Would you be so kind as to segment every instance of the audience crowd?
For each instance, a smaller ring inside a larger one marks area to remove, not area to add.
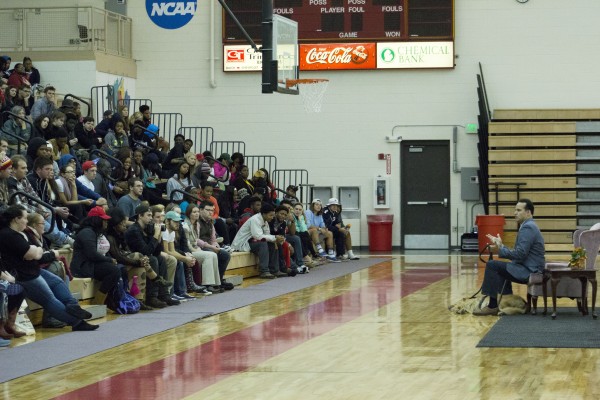
[[[129,269],[140,268],[145,271],[145,291],[137,295],[142,311],[172,306],[204,296],[235,288],[223,277],[234,251],[249,251],[257,255],[261,279],[294,276],[322,263],[357,259],[353,252],[349,228],[342,220],[340,203],[335,197],[324,203],[315,198],[306,209],[296,196],[298,188],[290,184],[281,200],[267,170],[250,171],[241,153],[213,155],[208,150],[196,155],[193,139],[176,134],[172,144],[163,138],[159,128],[153,124],[150,107],[142,105],[133,114],[127,105],[120,105],[118,112],[106,111],[101,121],[82,115],[76,103],[65,100],[58,107],[55,87],[46,85],[38,99],[32,99],[32,84],[39,84],[40,76],[28,57],[9,71],[10,59],[4,56],[0,58],[0,103],[4,119],[0,133],[0,300],[5,306],[0,315],[0,337],[6,340],[24,335],[15,326],[15,317],[24,298],[29,298],[44,307],[43,326],[60,328],[69,325],[75,330],[93,330],[99,326],[85,322],[91,315],[80,307],[69,291],[69,281],[74,277],[96,279],[100,284],[94,300],[103,304],[109,296],[118,296],[118,286],[131,287]],[[60,254],[73,251],[70,264]]]

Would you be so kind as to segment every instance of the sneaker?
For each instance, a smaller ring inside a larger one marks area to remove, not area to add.
[[[197,298],[193,296],[192,296],[187,293],[184,293],[179,296],[182,300],[186,301],[187,300],[194,300]]]
[[[63,328],[68,325],[63,322],[56,319],[52,317],[48,316],[43,320],[42,324],[42,328],[55,329],[59,329]]]
[[[320,257],[327,257],[327,253],[323,250],[320,250],[318,253]]]
[[[287,272],[278,271],[273,275],[276,277],[286,277],[288,276]]]
[[[226,290],[232,290],[234,289],[234,285],[231,283],[224,280],[222,280],[221,285],[222,288]]]
[[[65,311],[69,314],[79,319],[83,320],[92,318],[92,314],[89,312],[83,309],[77,304],[69,304],[65,306]]]
[[[263,272],[265,273],[261,273],[259,277],[263,279],[274,279],[277,277],[269,272]]]
[[[90,331],[95,330],[100,326],[90,324],[83,320],[82,321],[72,327],[72,331]]]
[[[180,304],[182,303],[178,300],[173,299],[170,297],[163,297],[158,299],[162,301],[165,303],[169,306],[181,305]]]
[[[154,297],[147,300],[146,303],[147,306],[152,308],[161,309],[167,307],[167,303],[164,302],[155,297]]]
[[[200,286],[200,289],[197,290],[196,293],[204,295],[212,295],[212,292],[205,287],[204,286]]]
[[[348,258],[351,260],[358,260],[361,258],[357,256],[351,251],[349,251],[348,254]]]
[[[473,315],[478,316],[487,316],[491,315],[495,316],[499,314],[498,313],[499,309],[497,307],[495,308],[490,308],[487,306],[483,307],[485,308],[478,309],[473,311]]]
[[[2,339],[0,337],[0,347],[6,347],[10,346],[11,341],[10,340]]]
[[[153,308],[144,303],[140,301],[140,311],[149,311],[154,310]]]
[[[326,258],[329,262],[335,263],[339,263],[342,261],[338,259],[338,258],[333,255],[327,255]]]
[[[170,298],[173,300],[181,301],[185,299],[184,297],[179,295],[173,294],[172,294]]]

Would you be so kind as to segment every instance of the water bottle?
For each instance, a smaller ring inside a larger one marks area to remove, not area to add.
[[[134,297],[138,295],[140,292],[140,290],[137,284],[137,282],[138,276],[133,276],[132,283],[130,290],[130,295]]]

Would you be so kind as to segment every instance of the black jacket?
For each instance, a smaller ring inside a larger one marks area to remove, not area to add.
[[[73,256],[70,267],[73,274],[78,277],[94,277],[94,265],[101,263],[109,263],[113,265],[112,257],[102,255],[97,251],[98,235],[92,228],[86,227],[77,232],[73,246]]]
[[[159,256],[162,249],[160,245],[160,242],[151,235],[145,235],[139,223],[134,223],[129,227],[125,233],[125,241],[127,245],[132,252],[138,252],[145,255]]]

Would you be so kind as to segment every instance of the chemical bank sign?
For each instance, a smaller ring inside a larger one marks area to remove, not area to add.
[[[377,44],[377,69],[400,69],[404,68],[408,69],[429,68],[454,68],[454,53],[453,42],[381,42]]]
[[[177,1],[153,0],[146,0],[146,9],[149,17],[157,26],[167,29],[177,29],[182,27],[192,20],[197,8],[197,0]]]

